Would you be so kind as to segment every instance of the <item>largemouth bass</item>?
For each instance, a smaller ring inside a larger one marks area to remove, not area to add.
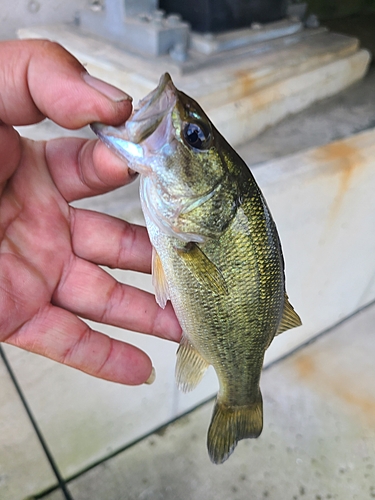
[[[141,101],[129,121],[117,128],[96,123],[91,127],[103,141],[141,175],[140,190],[141,203],[154,252],[152,268],[156,299],[162,308],[170,298],[183,330],[183,336],[177,353],[176,378],[179,387],[184,391],[193,390],[210,364],[215,368],[220,386],[207,438],[209,456],[214,463],[222,463],[230,456],[239,440],[258,437],[262,431],[263,421],[262,398],[259,385],[264,355],[275,335],[301,324],[300,319],[289,302],[286,294],[282,250],[275,225],[263,196],[246,164],[218,132],[198,104],[175,87],[169,75],[165,73],[156,89]]]

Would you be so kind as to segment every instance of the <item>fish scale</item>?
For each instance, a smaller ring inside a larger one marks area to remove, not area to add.
[[[214,127],[197,103],[175,88],[169,75],[163,76],[157,89],[144,99],[127,124],[117,129],[96,123],[92,127],[101,139],[141,175],[140,191],[142,207],[153,249],[153,281],[158,302],[163,308],[170,299],[184,331],[177,354],[176,381],[183,391],[193,390],[200,381],[209,365],[213,365],[219,380],[219,389],[207,438],[209,456],[214,463],[222,463],[230,456],[239,440],[260,435],[263,425],[262,398],[259,385],[265,352],[275,335],[302,323],[289,302],[285,290],[284,265],[279,237],[265,200],[248,167]]]

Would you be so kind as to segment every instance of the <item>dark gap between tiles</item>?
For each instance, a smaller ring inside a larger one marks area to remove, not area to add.
[[[64,493],[60,487],[60,486],[57,485],[44,490],[24,500],[44,500],[42,499],[57,491],[61,491],[63,497],[64,495]]]
[[[0,356],[3,361],[11,379],[19,396],[27,414],[37,436],[58,482],[58,484],[66,500],[74,500],[70,493],[64,480],[61,475],[56,463],[43,435],[30,408],[28,404],[21,388],[18,382],[11,366],[3,349],[0,344]]]
[[[182,418],[190,414],[216,398],[216,395],[206,399],[191,409],[179,415],[173,419],[142,436],[138,438],[89,465],[80,471],[68,477],[65,481],[67,484],[71,482],[97,466],[113,458],[151,436],[162,432],[167,427]],[[266,371],[287,359],[303,349],[319,340],[322,337],[328,334],[347,321],[351,319],[358,314],[375,305],[375,300],[374,300],[343,319],[315,336],[286,354],[267,365],[262,371]]]

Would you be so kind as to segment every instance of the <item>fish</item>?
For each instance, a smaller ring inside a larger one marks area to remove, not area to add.
[[[300,318],[289,301],[285,287],[284,261],[278,232],[264,197],[247,165],[214,126],[198,103],[176,87],[168,73],[161,77],[158,87],[140,101],[129,120],[118,128],[97,122],[90,125],[98,137],[140,175],[140,200],[153,250],[152,277],[157,302],[163,308],[170,299],[183,331],[176,362],[176,380],[179,388],[186,392],[195,388],[211,364],[218,377],[219,387],[207,436],[208,454],[213,463],[220,464],[227,460],[240,440],[260,436],[263,426],[263,409],[260,381],[265,352],[276,335],[302,324]]]

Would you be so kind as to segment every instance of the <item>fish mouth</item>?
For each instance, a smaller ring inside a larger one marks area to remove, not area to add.
[[[144,173],[149,172],[150,168],[142,161],[152,154],[158,153],[164,146],[170,142],[171,127],[169,126],[168,119],[170,120],[172,110],[176,104],[177,100],[177,90],[174,85],[169,74],[165,73],[160,79],[158,87],[140,101],[129,120],[119,127],[115,127],[96,122],[91,124],[91,128],[98,137],[111,149],[119,156],[127,161],[133,169],[139,173]]]

